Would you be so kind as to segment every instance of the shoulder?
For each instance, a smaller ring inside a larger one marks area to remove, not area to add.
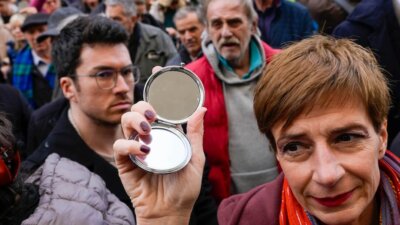
[[[28,121],[32,111],[27,101],[18,90],[14,87],[8,84],[0,84],[0,110],[3,111],[13,117],[20,119],[22,114],[26,114],[26,115]]]
[[[20,95],[17,89],[14,87],[8,84],[0,84],[0,89],[1,95],[0,97],[9,96],[18,97],[18,99]],[[13,100],[15,100],[14,98]]]
[[[245,193],[237,195],[234,195],[222,201],[218,211],[218,220],[221,225],[240,224],[260,224],[258,225],[266,224],[270,225],[277,224],[280,209],[282,185],[283,181],[283,176],[282,174],[273,181],[257,187]]]
[[[62,111],[69,106],[69,103],[67,99],[63,97],[61,97],[57,99],[44,105],[38,109],[33,112],[32,116],[32,120],[36,122],[44,120],[46,120],[46,121],[51,118],[56,118],[58,119],[61,114]]]
[[[167,35],[164,31],[157,27],[150,25],[142,23],[138,23],[143,34],[149,37],[151,37],[162,36]]]
[[[282,11],[296,13],[304,14],[308,14],[308,12],[307,8],[303,5],[297,2],[291,2],[284,0],[282,0],[281,3],[281,7],[280,7]]]
[[[35,182],[39,187],[41,195],[41,200],[36,210],[23,224],[47,224],[52,221],[57,221],[62,224],[86,224],[89,217],[92,224],[134,224],[134,219],[132,213],[128,207],[117,199],[116,196],[110,193],[101,177],[91,172],[84,166],[76,162],[53,153],[48,156],[36,176],[31,177],[27,180],[27,184],[35,178]]]
[[[261,42],[261,45],[263,49],[268,63],[270,62],[273,56],[281,51],[282,50],[273,48],[263,41],[259,41]]]
[[[214,71],[211,65],[205,56],[203,54],[203,56],[196,60],[186,65],[185,67],[193,72],[200,78],[203,83],[203,85],[206,85],[206,80],[207,82],[208,78],[213,77]]]
[[[194,72],[199,72],[203,71],[212,70],[212,68],[206,57],[203,54],[203,56],[196,60],[186,65],[186,67]]]

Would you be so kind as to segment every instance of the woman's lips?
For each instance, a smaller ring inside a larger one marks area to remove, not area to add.
[[[352,196],[353,190],[348,192],[347,192],[343,194],[338,195],[333,197],[321,198],[314,198],[318,203],[326,207],[336,207],[341,205],[342,204]]]

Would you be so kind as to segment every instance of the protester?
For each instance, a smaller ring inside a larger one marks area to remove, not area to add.
[[[26,39],[22,31],[21,32],[21,27],[27,15],[18,13],[11,16],[10,21],[7,26],[11,33],[13,37],[13,40],[7,42],[7,54],[10,60],[11,65],[18,52],[20,50],[26,45]]]
[[[178,10],[183,7],[187,5],[185,0],[154,0],[152,4],[150,9],[149,12],[155,19],[162,22],[167,31],[171,36],[175,36],[176,33],[175,26],[173,19],[174,16],[177,11]]]
[[[205,120],[204,148],[211,168],[209,178],[213,185],[213,194],[218,202],[232,194],[244,192],[258,185],[274,179],[278,174],[275,157],[270,151],[264,151],[271,147],[266,137],[258,131],[253,109],[253,94],[254,88],[264,69],[271,58],[277,51],[261,41],[256,34],[257,26],[257,15],[253,8],[253,2],[249,0],[242,1],[236,0],[230,1],[214,0],[205,5],[206,29],[208,36],[203,39],[202,46],[203,57],[186,66],[200,77],[205,89],[205,100],[204,105],[208,110]]]
[[[136,5],[138,21],[147,24],[157,27],[161,29],[164,29],[164,27],[162,23],[156,19],[149,13],[148,12],[146,6],[146,0],[135,0],[135,5]]]
[[[50,101],[56,78],[53,65],[51,63],[51,45],[49,40],[44,42],[38,43],[36,39],[43,32],[47,30],[48,14],[37,13],[27,17],[21,27],[21,31],[23,32],[28,43],[25,47],[20,50],[15,59],[13,66],[13,86],[20,90],[33,108],[35,109]]]
[[[0,83],[11,83],[9,79],[10,75],[10,65],[11,61],[7,53],[8,48],[7,43],[13,41],[13,36],[2,22],[0,19],[0,69]]]
[[[158,28],[138,22],[136,12],[136,4],[131,0],[106,0],[106,16],[111,19],[121,23],[129,34],[130,36],[128,46],[131,58],[132,58],[133,64],[138,66],[141,72],[141,77],[139,83],[144,84],[149,76],[151,75],[151,69],[156,65],[165,66],[166,62],[177,55],[176,49],[170,37],[164,32]]]
[[[353,11],[357,3],[358,3],[362,0],[299,0],[298,2],[306,6],[308,9],[312,17],[318,24],[318,29],[319,33],[328,34],[332,34],[335,27],[345,20],[348,15]]]
[[[104,8],[104,5],[102,0],[77,0],[70,6],[72,6],[78,9],[83,13],[88,14],[94,13],[101,10],[100,9],[100,8]]]
[[[34,14],[38,12],[49,14],[51,14],[55,11],[63,6],[64,3],[64,5],[67,4],[62,1],[64,0],[31,0],[29,3],[30,6],[23,9],[23,11],[32,14]]]
[[[290,2],[286,0],[254,0],[254,8],[256,9],[258,16],[258,24],[261,34],[261,39],[274,48],[280,48],[292,42],[300,40],[313,34],[317,30],[313,23],[313,21],[308,11],[304,6],[294,2]]]
[[[138,70],[133,66],[126,44],[128,36],[123,26],[107,18],[100,16],[78,17],[62,29],[58,37],[54,40],[52,55],[57,72],[60,77],[60,86],[68,103],[61,114],[47,138],[42,143],[25,162],[23,169],[28,174],[41,166],[51,153],[56,153],[60,156],[80,164],[104,180],[107,189],[127,206],[132,207],[130,200],[124,190],[115,165],[112,146],[116,139],[123,137],[120,122],[122,114],[130,110],[133,103],[133,95],[135,80],[138,80]],[[216,205],[207,194],[209,183],[204,183],[203,193],[198,202],[198,207],[192,215],[193,224],[216,224]],[[75,174],[76,170],[72,170],[68,173]],[[129,219],[130,214],[124,216]]]
[[[201,7],[186,6],[178,10],[174,17],[174,20],[179,39],[181,44],[178,50],[179,55],[167,62],[167,65],[180,65],[181,63],[188,64],[202,56],[201,43],[202,39],[201,38],[205,26],[205,22],[202,16]]]
[[[20,153],[21,159],[25,159],[27,155],[26,151],[27,143],[28,124],[31,114],[32,110],[26,100],[19,91],[10,85],[6,84],[0,84],[0,112],[13,124],[12,131],[14,138],[15,143],[18,147]]]
[[[282,168],[283,173],[274,181],[257,187],[247,193],[234,196],[223,201],[218,209],[219,224],[351,224],[398,224],[399,220],[400,162],[395,155],[386,150],[387,143],[386,118],[390,102],[389,92],[386,80],[372,54],[368,51],[348,40],[335,40],[328,37],[316,36],[292,45],[274,57],[257,86],[255,92],[254,108],[260,130],[270,139],[274,153]],[[131,163],[128,154],[142,156],[147,154],[140,150],[142,145],[134,140],[120,139],[114,145],[117,168],[125,189],[136,207],[137,224],[187,224],[188,216],[198,193],[204,157],[202,150],[202,118],[206,110],[202,109],[190,119],[188,126],[188,134],[193,150],[193,157],[184,169],[173,174],[159,175],[146,172]],[[122,123],[126,139],[135,131],[144,137],[151,131],[140,129],[139,123],[152,123],[143,113],[149,111],[156,113],[149,104],[142,102],[133,106],[132,111],[123,116]],[[167,183],[169,189],[162,189]]]
[[[396,0],[364,0],[359,3],[351,14],[333,31],[333,36],[341,38],[351,38],[361,45],[372,49],[380,65],[382,66],[390,84],[391,94],[393,106],[389,112],[388,121],[389,145],[400,130],[400,43],[397,38],[400,33],[400,23],[398,19],[400,15],[397,17],[394,7]],[[400,150],[396,150],[396,154],[400,157]]]
[[[6,24],[8,23],[11,16],[15,13],[17,8],[16,7],[12,2],[11,0],[0,0],[0,15],[2,20],[4,24]]]
[[[32,213],[36,207],[39,201],[39,196],[37,187],[33,185],[21,185],[21,182],[16,179],[20,162],[19,152],[18,152],[16,143],[12,131],[12,124],[1,111],[0,114],[0,224],[14,225],[18,225]]]

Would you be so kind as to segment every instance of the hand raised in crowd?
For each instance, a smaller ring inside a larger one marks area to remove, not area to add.
[[[139,102],[131,107],[131,111],[123,115],[121,122],[125,138],[118,140],[114,143],[114,151],[117,168],[124,187],[131,200],[134,207],[138,224],[142,225],[147,224],[188,224],[192,209],[200,191],[201,181],[205,159],[203,151],[203,118],[207,109],[202,108],[195,112],[188,122],[187,129],[187,135],[191,144],[193,153],[190,161],[186,167],[177,172],[169,174],[156,174],[145,171],[135,165],[129,157],[129,154],[140,156],[146,155],[146,149],[137,141],[128,139],[132,135],[138,134],[143,138],[150,134],[150,129],[143,129],[144,123],[150,128],[150,124],[156,120],[156,113],[150,104],[143,102]]]

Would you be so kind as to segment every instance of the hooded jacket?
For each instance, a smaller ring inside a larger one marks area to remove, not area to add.
[[[218,202],[227,197],[231,194],[231,167],[229,149],[229,135],[229,129],[228,114],[226,106],[226,101],[224,93],[225,88],[223,82],[230,82],[234,85],[247,86],[246,82],[255,82],[261,74],[255,76],[251,76],[247,81],[241,81],[236,79],[222,81],[222,73],[218,64],[209,53],[214,47],[210,41],[204,39],[203,44],[203,50],[204,56],[197,60],[187,65],[187,68],[191,70],[198,75],[204,86],[205,90],[205,98],[204,105],[208,110],[204,120],[204,150],[211,169],[210,168],[209,179],[213,186],[212,193]],[[253,39],[257,42],[259,47],[263,50],[263,55],[267,62],[263,62],[263,68],[265,65],[278,50],[272,48],[254,36]],[[268,151],[266,148],[264,151]]]

